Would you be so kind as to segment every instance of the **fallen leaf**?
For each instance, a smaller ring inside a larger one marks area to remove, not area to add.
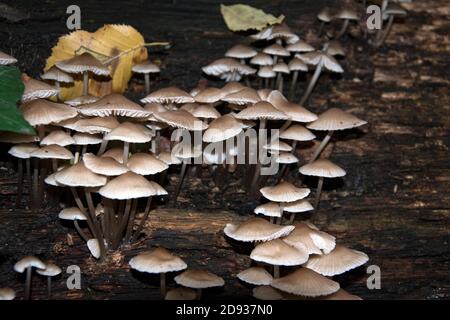
[[[234,5],[226,6],[221,4],[221,13],[223,17],[228,28],[232,31],[244,31],[254,29],[259,31],[268,26],[276,24],[280,24],[283,20],[285,16],[281,15],[278,18],[259,9],[254,8],[250,6],[241,4]]]

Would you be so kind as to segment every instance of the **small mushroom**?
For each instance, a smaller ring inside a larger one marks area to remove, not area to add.
[[[343,8],[333,16],[335,17],[333,18],[344,20],[344,21],[340,30],[337,34],[336,37],[338,39],[344,35],[348,28],[349,23],[351,20],[355,21],[359,20],[357,12],[350,8]]]
[[[145,89],[146,95],[150,94],[150,74],[156,73],[160,73],[160,68],[155,64],[150,61],[147,61],[133,66],[132,69],[133,72],[136,73],[144,74],[145,82]]]
[[[9,65],[17,63],[17,59],[1,51],[0,52],[0,65],[5,66],[5,65]]]
[[[407,12],[406,11],[400,4],[393,2],[389,1],[386,8],[383,11],[383,19],[388,19],[387,26],[383,29],[382,27],[378,30],[374,44],[376,47],[380,47],[384,42],[388,36],[392,28],[393,22],[395,17],[398,16],[406,16]]]
[[[200,300],[202,293],[202,289],[214,287],[219,287],[224,286],[225,282],[222,278],[210,272],[202,270],[198,270],[192,269],[194,270],[187,270],[180,274],[175,277],[174,279],[177,284],[190,288],[197,289],[197,299]]]
[[[43,74],[41,76],[42,79],[47,80],[54,81],[55,86],[58,91],[57,97],[59,102],[61,100],[60,92],[61,88],[61,83],[67,84],[74,83],[74,79],[68,74],[59,69],[55,66],[53,66],[49,69]]]
[[[22,272],[26,271],[25,295],[25,300],[30,300],[31,286],[32,269],[34,268],[41,269],[45,269],[46,265],[39,259],[33,256],[26,256],[17,262],[14,266],[14,270],[19,273],[24,273]]]
[[[13,289],[4,287],[5,288],[0,288],[0,301],[11,300],[15,299],[15,297],[16,295],[14,290]]]
[[[45,269],[37,269],[36,272],[41,275],[47,277],[47,289],[48,299],[51,299],[51,278],[58,275],[62,272],[61,268],[54,264],[50,263],[46,263],[45,265]]]

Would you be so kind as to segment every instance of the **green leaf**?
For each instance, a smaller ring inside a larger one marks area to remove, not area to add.
[[[266,14],[264,11],[252,7],[247,5],[239,4],[227,6],[221,4],[221,13],[223,17],[228,28],[232,31],[244,31],[252,29],[260,31],[269,25],[280,24],[284,19],[283,15],[276,17],[270,14]]]
[[[34,135],[35,132],[31,125],[24,119],[17,107],[17,103],[21,98],[24,88],[22,81],[20,79],[20,72],[17,68],[4,66],[0,66],[0,131],[6,131]]]

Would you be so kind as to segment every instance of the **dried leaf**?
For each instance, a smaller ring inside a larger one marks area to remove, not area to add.
[[[87,51],[103,62],[108,62],[111,69],[112,80],[108,81],[104,81],[105,79],[91,79],[89,85],[90,94],[97,96],[103,96],[112,92],[116,92],[121,93],[125,91],[132,74],[131,67],[135,64],[145,61],[148,57],[143,36],[133,27],[126,25],[106,25],[92,33],[82,30],[76,31],[60,38],[57,44],[52,50],[52,54],[47,60],[45,70],[47,70],[57,62],[68,59]],[[82,76],[76,78],[75,86],[62,87],[61,96],[63,100],[68,100],[82,95]]]
[[[259,9],[254,8],[250,6],[241,4],[236,5],[231,5],[229,6],[221,5],[221,13],[223,17],[228,28],[232,31],[244,31],[252,29],[259,30],[259,31],[270,25],[279,24],[283,21],[284,17],[282,14],[278,18]]]

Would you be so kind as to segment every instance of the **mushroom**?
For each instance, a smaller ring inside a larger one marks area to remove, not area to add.
[[[63,101],[66,102],[64,103],[73,107],[78,107],[78,106],[90,104],[95,102],[99,100],[99,98],[91,95],[83,95],[69,100]]]
[[[269,54],[269,55],[273,56],[273,62],[275,65],[278,61],[278,58],[281,57],[288,57],[290,56],[290,52],[280,45],[275,43],[275,44],[270,45],[263,49],[263,53]]]
[[[351,294],[343,289],[339,289],[338,291],[330,295],[321,297],[321,300],[362,300],[360,297],[355,295]]]
[[[58,275],[62,272],[61,268],[54,264],[50,263],[45,263],[45,269],[37,269],[36,272],[40,275],[47,277],[47,298],[51,300],[51,278]]]
[[[223,58],[216,60],[206,66],[202,67],[202,70],[205,74],[219,77],[227,82],[234,81],[238,81],[244,76],[250,75],[256,73],[256,70],[249,66],[245,65],[234,59],[230,58]]]
[[[214,287],[219,287],[224,286],[225,282],[222,278],[210,272],[202,270],[197,270],[187,270],[180,274],[175,277],[174,279],[177,284],[190,288],[197,289],[197,299],[199,300],[201,299],[202,289]]]
[[[16,295],[14,290],[13,289],[4,287],[5,288],[0,288],[0,301],[13,300],[14,300]],[[0,53],[0,58],[1,56],[1,51]]]
[[[298,248],[302,250],[306,248],[308,254],[313,255],[311,254],[322,255],[323,253],[327,254],[331,252],[336,246],[336,241],[335,237],[325,232],[319,230],[312,224],[308,222],[295,223],[295,229],[285,237],[282,240],[291,246]]]
[[[14,270],[19,273],[24,273],[25,270],[26,272],[25,297],[26,300],[30,300],[31,284],[32,270],[33,268],[40,269],[45,269],[45,264],[39,259],[33,256],[26,256],[17,262],[14,266]]]
[[[280,292],[268,285],[263,285],[265,286],[260,286],[253,288],[252,293],[253,297],[259,300],[268,300],[272,301],[277,300],[281,300],[284,298],[283,297],[280,293]]]
[[[322,34],[323,28],[325,24],[331,22],[333,19],[334,18],[331,11],[329,7],[324,7],[319,13],[317,16],[317,19],[321,22],[320,25],[318,32],[317,33],[319,37]]]
[[[270,217],[272,223],[274,218],[281,218],[282,216],[282,209],[279,203],[275,202],[269,202],[258,206],[254,209],[254,213],[258,215],[259,214]]]
[[[272,26],[272,29],[266,40],[271,40],[275,39],[277,44],[282,45],[283,41],[289,44],[296,43],[299,39],[299,37],[294,33],[292,31],[287,25],[287,24],[283,22],[283,23]]]
[[[71,137],[75,140],[74,145],[77,145],[78,147],[82,147],[80,154],[83,155],[88,152],[87,147],[90,145],[96,145],[101,144],[103,140],[101,136],[88,133],[83,133],[77,132]]]
[[[80,226],[79,227],[78,221],[86,221],[88,220],[85,214],[77,207],[69,207],[71,208],[66,208],[60,211],[58,215],[59,218],[63,220],[69,220],[73,221],[75,227],[78,233],[82,239],[86,242],[88,242],[89,238],[83,231]]]
[[[74,82],[74,79],[68,74],[62,71],[55,66],[53,66],[43,74],[41,76],[42,79],[47,80],[54,81],[56,88],[58,92],[57,97],[58,101],[61,101],[60,91],[61,89],[61,83],[69,84]]]
[[[324,68],[332,72],[339,73],[343,73],[343,70],[339,63],[330,55],[325,52],[321,51],[316,51],[312,52],[306,53],[300,56],[296,55],[308,64],[315,66],[315,71],[312,77],[304,94],[299,103],[300,105],[304,105],[307,101],[315,85],[319,78],[321,73]]]
[[[289,62],[288,66],[289,70],[292,74],[291,86],[290,87],[289,92],[288,99],[291,100],[294,98],[296,85],[297,84],[298,76],[299,72],[306,72],[308,71],[308,67],[301,59],[295,58]]]
[[[240,241],[246,242],[263,241],[267,241],[279,238],[288,235],[296,227],[292,226],[281,226],[273,224],[262,218],[255,217],[249,219],[240,225],[231,224],[227,224],[224,229],[224,233],[229,237],[235,240]]]
[[[174,87],[166,87],[168,88],[163,88],[153,92],[141,100],[142,103],[158,103],[163,105],[167,105],[168,109],[176,109],[174,104],[194,103],[195,101],[193,97],[188,93],[178,88]]]
[[[342,177],[346,175],[346,171],[341,168],[330,161],[326,159],[319,159],[312,162],[308,163],[301,167],[300,166],[299,172],[304,175],[315,176],[319,177],[318,184],[316,192],[316,196],[314,204],[315,214],[318,210],[324,178],[331,178]]]
[[[344,35],[347,30],[350,20],[357,21],[359,20],[357,12],[350,8],[342,8],[341,10],[337,12],[334,16],[335,19],[339,19],[344,20],[344,21],[340,30],[337,34],[336,37],[338,39]]]
[[[293,223],[295,219],[296,213],[299,213],[314,210],[314,209],[310,202],[304,199],[303,199],[292,202],[283,204],[283,210],[286,212],[291,213],[288,224],[292,224]]]
[[[406,11],[400,4],[393,2],[389,1],[386,8],[382,11],[383,16],[383,20],[388,19],[387,25],[384,29],[382,28],[379,29],[376,36],[376,40],[374,41],[374,45],[379,48],[384,42],[388,36],[392,28],[393,22],[395,16],[406,16],[407,12]]]
[[[5,65],[9,65],[17,63],[17,59],[1,51],[0,52],[0,65],[5,66]]]
[[[250,258],[255,261],[262,262],[273,265],[273,276],[275,279],[280,277],[280,266],[296,266],[301,265],[307,261],[309,255],[305,247],[302,251],[299,247],[295,248],[287,244],[279,239],[275,239],[270,241],[259,244],[253,249],[250,255]]]
[[[239,59],[241,63],[241,64],[245,65],[246,63],[246,59],[248,59],[252,58],[258,54],[258,52],[254,49],[246,45],[240,44],[238,44],[229,49],[225,54],[225,57]],[[247,86],[250,86],[250,82],[249,82],[248,78],[246,78],[246,82]]]
[[[145,82],[145,89],[146,95],[150,94],[150,74],[155,73],[160,73],[160,68],[155,64],[150,61],[148,61],[135,65],[131,68],[134,73],[144,74]]]
[[[21,102],[23,103],[32,101],[38,99],[46,99],[58,95],[59,89],[44,82],[30,78],[22,77],[22,81],[24,85],[24,91],[22,95]]]
[[[283,74],[290,74],[290,70],[288,66],[288,65],[283,62],[279,62],[274,65],[273,65],[272,69],[276,74],[277,72],[277,78],[276,80],[275,87],[278,91],[283,92],[283,87],[284,83],[283,78]]]
[[[271,286],[281,291],[296,295],[299,295],[309,297],[315,297],[329,295],[336,292],[340,289],[339,283],[325,277],[307,268],[300,268],[288,275],[274,280],[271,284]]]
[[[245,282],[250,284],[259,286],[266,285],[270,285],[270,284],[273,280],[273,276],[266,270],[262,267],[251,267],[242,271],[237,274],[237,278]]]
[[[345,50],[341,43],[339,41],[335,40],[330,40],[325,46],[326,50],[325,51],[329,54],[333,56],[340,56],[344,57],[345,55]]]
[[[307,128],[310,129],[322,131],[329,131],[325,137],[322,141],[319,146],[315,151],[310,161],[311,162],[315,161],[326,146],[330,140],[334,131],[349,129],[361,126],[367,123],[367,122],[356,117],[340,109],[336,108],[331,108],[326,111],[320,115],[318,119],[311,123],[307,125]]]
[[[178,300],[176,301],[183,300],[195,300],[197,296],[197,292],[193,290],[188,288],[183,287],[179,287],[179,288],[172,289],[167,292],[165,298],[163,299],[168,300]]]
[[[186,263],[180,258],[174,255],[167,250],[163,248],[159,247],[152,250],[143,252],[136,256],[132,258],[129,262],[131,268],[140,272],[144,272],[154,274],[160,274],[160,287],[161,297],[164,298],[166,294],[166,273],[180,271],[186,269],[187,267]]]
[[[83,74],[83,95],[85,96],[89,94],[89,72],[99,76],[110,76],[110,69],[88,52],[84,52],[83,54],[79,55],[67,60],[61,61],[56,63],[56,67],[68,73],[77,74]]]

